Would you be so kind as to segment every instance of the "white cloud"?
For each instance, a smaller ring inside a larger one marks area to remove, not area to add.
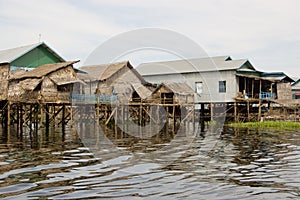
[[[278,67],[279,60],[287,60],[293,73],[297,75],[298,59],[292,56],[300,53],[300,26],[300,12],[298,12],[300,1],[296,0],[223,0],[212,0],[208,1],[200,0],[181,1],[177,0],[153,0],[149,1],[131,0],[124,1],[118,0],[102,1],[96,0],[74,1],[52,0],[32,0],[22,1],[12,0],[8,1],[0,0],[0,27],[2,31],[0,40],[2,49],[38,41],[38,34],[41,33],[43,39],[68,59],[85,59],[88,54],[101,43],[113,36],[123,32],[138,28],[151,27],[166,28],[184,34],[197,42],[205,48],[209,54],[240,56],[252,60],[262,68],[275,66],[277,71],[283,70]],[[277,55],[273,56],[272,51]],[[274,51],[274,47],[279,48]]]

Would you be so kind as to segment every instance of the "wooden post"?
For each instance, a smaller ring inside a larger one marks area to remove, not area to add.
[[[17,133],[18,137],[21,136],[20,131],[20,104],[17,104],[16,113],[17,111]]]
[[[244,94],[248,93],[247,92],[247,79],[248,78],[244,77],[244,89],[245,93]]]
[[[10,119],[11,113],[11,104],[10,101],[7,105],[7,123],[8,131],[10,129],[11,117]]]
[[[204,103],[201,103],[200,114],[200,122],[201,132],[204,132],[205,127],[204,114]]]
[[[248,99],[247,101],[247,120],[249,123],[250,119],[250,103]]]
[[[44,110],[42,106],[43,105],[38,104],[39,108],[40,119],[39,122],[39,127],[43,127],[44,117]]]
[[[96,105],[96,115],[97,123],[99,123],[100,119],[100,106],[98,102]]]
[[[46,113],[45,120],[45,124],[46,128],[45,126],[46,134],[47,141],[49,138],[49,125],[50,127],[49,120],[50,122],[49,118],[50,120],[49,111],[49,107],[46,103],[45,108],[45,115]]]
[[[172,126],[172,133],[174,136],[175,132],[175,126],[176,122],[175,115],[175,105],[173,105],[172,116],[173,121]]]
[[[30,132],[32,132],[32,121],[33,123],[32,119],[33,111],[32,104],[30,104],[29,113],[29,120]]]
[[[169,108],[170,107],[166,106],[166,121],[165,128],[166,126],[165,132],[168,133],[168,129],[169,123],[168,124],[169,120],[169,117],[168,119],[169,113]]]
[[[107,120],[107,105],[104,105],[104,111],[105,109],[104,115],[105,123]]]
[[[212,103],[210,103],[210,115],[211,119],[209,120],[213,121],[214,119],[214,104]]]
[[[20,110],[20,118],[19,116],[20,120],[20,126],[19,124],[20,128],[20,134],[22,139],[23,131],[23,122],[24,124],[23,117],[23,104],[20,104],[20,108],[19,106]]]
[[[124,131],[125,125],[125,117],[124,110],[125,108],[123,107],[125,107],[123,103],[121,106],[121,120],[122,126],[121,124],[122,130],[123,131]]]
[[[66,123],[65,114],[66,106],[67,105],[63,104],[62,112],[62,116],[61,121],[62,119],[62,132],[64,135],[65,131],[65,121]]]
[[[252,96],[250,97],[254,98],[254,79],[252,79]]]
[[[260,78],[259,89],[259,98],[260,100],[260,96],[262,87],[262,82]]]
[[[38,120],[39,108],[39,104],[35,104],[34,115],[34,122],[35,132],[37,135],[38,127]]]
[[[258,107],[259,105],[258,110],[258,120],[257,118],[258,122],[261,121],[261,110],[262,102],[260,98],[259,101],[259,103]]]
[[[139,125],[142,126],[142,104],[140,104],[139,109]]]
[[[70,109],[70,127],[73,128],[74,123],[73,119],[74,121],[73,114],[73,107],[71,104]],[[98,121],[98,123],[99,123],[99,122]]]
[[[159,115],[159,105],[157,105],[156,108],[156,118],[157,116],[156,120],[159,124],[159,118],[160,120]]]
[[[234,122],[238,122],[237,117],[237,103],[235,100],[234,105]]]
[[[115,139],[117,139],[118,135],[118,131],[117,127],[118,123],[118,113],[119,109],[117,105],[116,105],[115,109],[114,120],[114,127]]]
[[[258,122],[261,121],[261,104],[262,102],[260,97],[262,86],[262,82],[260,78],[259,91],[259,97],[258,112],[258,121],[257,119]]]
[[[54,105],[52,105],[53,119],[53,125],[56,126],[56,106]]]
[[[195,108],[193,104],[192,107],[192,113],[193,111],[192,118],[193,132],[194,134],[195,130]]]

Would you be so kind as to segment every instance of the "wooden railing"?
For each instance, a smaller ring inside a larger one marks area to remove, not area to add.
[[[275,94],[270,92],[261,92],[259,96],[260,99],[275,99]]]
[[[118,102],[119,99],[117,95],[113,95],[95,94],[77,94],[71,93],[70,96],[70,101],[76,103],[111,103]]]

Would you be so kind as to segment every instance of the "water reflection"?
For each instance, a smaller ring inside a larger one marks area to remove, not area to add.
[[[177,198],[182,199],[264,199],[285,198],[296,199],[300,197],[300,132],[267,130],[262,131],[242,129],[235,129],[227,127],[211,129],[204,133],[193,132],[193,141],[184,141],[185,137],[178,137],[172,133],[168,134],[164,132],[149,138],[137,138],[114,128],[110,129],[89,124],[83,124],[74,130],[67,126],[64,135],[59,127],[52,127],[48,130],[41,129],[38,133],[33,133],[26,129],[20,136],[15,129],[11,129],[9,136],[3,129],[0,135],[0,198],[24,199],[29,198],[73,199],[84,198],[120,198],[124,199],[147,198],[152,199],[156,198],[163,199]],[[84,142],[88,147],[81,142],[82,137],[91,139]],[[172,162],[164,162],[172,157]],[[170,148],[171,143],[175,144]]]

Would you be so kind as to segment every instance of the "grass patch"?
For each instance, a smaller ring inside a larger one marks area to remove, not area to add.
[[[271,121],[265,121],[263,122],[254,122],[236,123],[230,123],[227,125],[231,127],[242,128],[248,128],[265,129],[269,129],[286,130],[300,130],[300,122],[289,122]]]

